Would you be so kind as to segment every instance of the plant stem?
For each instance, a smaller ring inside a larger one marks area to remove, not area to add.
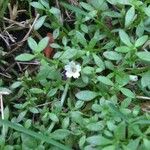
[[[0,94],[0,101],[1,113],[1,117],[3,121],[4,119],[4,112],[3,99],[2,94]],[[1,134],[2,132],[2,137],[5,138],[5,126],[3,125],[2,130]]]
[[[142,96],[136,96],[137,99],[150,100],[150,97]]]
[[[64,104],[64,102],[66,98],[67,93],[69,88],[69,84],[70,80],[68,80],[65,86],[64,92],[63,93],[61,97],[61,106],[65,105]]]

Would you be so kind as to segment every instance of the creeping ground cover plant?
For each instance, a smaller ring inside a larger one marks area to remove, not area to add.
[[[80,150],[148,150],[150,146],[150,0],[89,0],[51,1],[45,0],[31,1],[28,2],[31,18],[32,11],[37,15],[32,18],[38,16],[31,26],[32,32],[29,32],[24,50],[15,52],[14,60],[19,67],[26,65],[21,71],[18,68],[17,75],[10,81],[0,80],[0,91],[9,90],[9,95],[5,95],[1,101],[1,106],[4,102],[4,108],[0,110],[3,117],[0,121],[1,132],[0,143],[0,149],[9,150],[62,150]]]

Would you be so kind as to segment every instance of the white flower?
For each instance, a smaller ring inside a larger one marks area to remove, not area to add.
[[[138,80],[138,76],[134,75],[129,75],[130,81],[134,81],[134,82]]]
[[[74,77],[72,78],[78,78],[80,75],[81,68],[80,64],[76,64],[74,61],[70,61],[72,62],[69,62],[69,64],[65,65],[66,75],[68,78]]]

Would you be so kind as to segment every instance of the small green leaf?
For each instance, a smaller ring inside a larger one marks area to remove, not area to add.
[[[95,64],[103,70],[105,69],[105,66],[103,61],[100,57],[95,54],[93,54],[93,56]]]
[[[76,31],[76,35],[78,42],[80,42],[85,48],[87,45],[87,43],[85,38],[82,32],[81,34],[79,31]]]
[[[111,60],[117,60],[115,61],[120,60],[122,59],[122,55],[114,51],[107,51],[103,53],[104,57]]]
[[[78,100],[75,105],[76,110],[77,109],[81,108],[84,104],[84,101],[82,101]]]
[[[102,82],[104,84],[112,86],[115,84],[107,77],[103,76],[99,76],[97,77],[98,81]]]
[[[43,16],[39,18],[36,22],[34,26],[34,30],[39,30],[37,29],[41,28],[44,23],[47,16]]]
[[[39,52],[43,51],[47,46],[49,41],[49,37],[47,37],[43,38],[38,44],[38,46],[36,50],[38,52]]]
[[[60,45],[56,43],[53,43],[49,45],[53,48],[61,48],[61,46]]]
[[[85,9],[89,11],[93,11],[94,9],[92,6],[87,3],[83,2],[80,2],[80,5]]]
[[[60,58],[62,61],[73,58],[75,55],[76,57],[77,51],[78,50],[71,48],[69,48],[65,50],[63,54],[62,54]]]
[[[81,27],[80,27],[83,32],[88,33],[88,26],[84,25],[86,24],[81,24]]]
[[[52,8],[48,11],[51,13],[57,16],[58,15],[60,15],[60,10],[59,9],[55,7],[50,7]]]
[[[110,146],[106,146],[101,150],[116,150],[116,146],[114,145],[108,145]]]
[[[87,66],[82,69],[82,70],[84,74],[89,75],[93,73],[94,73],[94,68],[89,66]]]
[[[40,0],[40,2],[45,8],[49,9],[50,7],[48,1],[44,0]]]
[[[29,37],[27,43],[28,41],[28,44],[32,51],[36,50],[37,46],[37,44],[35,40],[31,37]]]
[[[135,13],[135,9],[136,8],[132,7],[127,11],[125,18],[125,27],[127,27],[134,21]]]
[[[132,49],[126,46],[122,46],[115,48],[115,51],[122,53],[127,53],[131,51]]]
[[[146,15],[150,17],[150,5],[146,8],[145,7],[145,11],[144,9]]]
[[[54,30],[53,33],[53,38],[56,39],[57,39],[57,38],[59,35],[59,28],[58,28]]]
[[[141,84],[143,88],[148,87],[146,86],[150,86],[150,71],[147,72],[143,74],[145,75],[142,75]]]
[[[130,90],[126,88],[121,88],[121,92],[126,96],[130,98],[135,98],[135,94]]]
[[[126,131],[126,124],[123,120],[120,124],[118,124],[114,131],[114,135],[117,140],[124,139],[125,139]]]
[[[99,131],[103,129],[103,126],[101,122],[97,122],[95,123],[90,123],[86,125],[86,128],[90,131]]]
[[[59,130],[55,130],[52,134],[51,132],[51,137],[54,139],[58,140],[62,140],[68,137],[71,133],[69,130],[63,129],[57,129]]]
[[[22,82],[21,81],[17,81],[13,83],[10,87],[11,89],[15,89],[19,87],[20,85],[21,87]]]
[[[150,52],[139,52],[136,54],[141,60],[150,62]]]
[[[146,35],[144,36],[143,36],[136,40],[135,44],[135,48],[136,47],[142,46],[148,39],[148,36]]]
[[[35,8],[44,10],[45,9],[42,4],[41,4],[38,2],[32,2],[29,4]]]
[[[49,113],[49,115],[50,119],[54,122],[59,122],[59,120],[57,116],[55,116],[57,115],[53,113]]]
[[[69,125],[70,121],[69,117],[65,117],[62,122],[62,127],[63,129],[67,129]]]
[[[150,140],[149,140],[145,138],[143,140],[144,145],[146,149],[147,150],[150,148]]]
[[[81,148],[84,144],[86,141],[86,136],[84,134],[79,140],[79,147]]]
[[[83,91],[78,92],[75,96],[80,100],[87,101],[89,101],[95,98],[95,96],[96,98],[98,94],[95,92],[87,90]]]
[[[85,140],[92,145],[105,145],[112,144],[113,141],[110,140],[100,135],[97,135],[89,137]]]
[[[122,42],[126,45],[130,47],[132,46],[132,42],[131,44],[130,39],[126,32],[123,30],[119,30],[119,36]]]
[[[34,114],[38,114],[39,112],[39,110],[35,107],[31,107],[29,108],[30,112],[32,112]]]
[[[30,61],[34,59],[35,57],[36,56],[31,54],[25,53],[23,54],[21,54],[16,57],[15,60],[20,61]]]
[[[45,92],[41,89],[37,88],[31,88],[30,91],[31,93],[36,94],[41,94]]]

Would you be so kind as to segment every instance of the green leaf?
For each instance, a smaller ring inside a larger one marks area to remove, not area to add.
[[[90,131],[99,131],[103,129],[103,126],[101,122],[98,122],[94,123],[88,123],[90,124],[86,125],[86,128]]]
[[[35,57],[36,56],[31,54],[25,53],[23,54],[21,54],[16,57],[15,60],[20,61],[30,61],[34,59]]]
[[[75,105],[76,110],[77,109],[81,108],[84,104],[84,101],[82,101],[78,100]]]
[[[144,36],[143,36],[136,40],[135,44],[135,48],[136,47],[142,46],[148,39],[148,36],[146,35]]]
[[[125,27],[127,27],[134,21],[135,13],[135,9],[136,8],[132,7],[127,11],[125,18]]]
[[[42,4],[41,4],[38,2],[32,2],[29,4],[35,8],[44,10],[45,9]]]
[[[81,26],[80,27],[83,32],[88,33],[88,26],[84,25],[86,24],[81,24]]]
[[[114,131],[115,138],[118,140],[122,140],[125,139],[126,131],[126,123],[124,121],[119,124],[117,126]]]
[[[79,146],[81,150],[81,146],[82,148],[83,146],[86,141],[86,136],[84,134],[79,140]]]
[[[78,7],[74,6],[75,5],[70,5],[66,3],[62,2],[60,2],[61,5],[70,10],[76,13],[81,14],[85,16],[88,14],[89,13],[87,13]]]
[[[141,60],[150,62],[150,52],[139,52],[136,54]]]
[[[135,94],[130,90],[126,88],[122,88],[120,89],[122,93],[126,96],[131,98],[135,98]]]
[[[56,48],[57,49],[62,47],[60,45],[56,43],[53,43],[49,45],[53,48]]]
[[[97,56],[97,55],[93,53],[93,56],[95,64],[103,70],[105,69],[105,67],[104,63],[101,58]]]
[[[36,94],[41,94],[45,92],[41,89],[37,88],[31,88],[30,91],[31,93]]]
[[[16,120],[18,123],[23,120],[27,112],[28,111],[22,111],[19,115]]]
[[[54,7],[53,7],[48,11],[57,16],[61,15],[60,14],[60,10],[58,8]]]
[[[132,49],[126,46],[122,46],[115,48],[115,51],[122,53],[127,53],[131,51]]]
[[[28,41],[28,44],[32,51],[35,51],[37,47],[37,44],[35,40],[31,37],[29,37],[27,43]]]
[[[35,148],[36,149],[38,145],[38,141],[34,138],[28,135],[22,133],[21,136],[21,138],[23,146],[29,149],[34,149]]]
[[[50,7],[48,1],[44,0],[40,0],[40,2],[45,8],[49,9]]]
[[[150,71],[147,72],[143,74],[145,75],[142,75],[141,84],[143,88],[148,87],[146,86],[150,86]]]
[[[134,150],[137,150],[139,145],[140,139],[138,138],[139,139],[131,140],[130,140],[128,145],[126,147],[125,145],[125,150],[132,150],[130,149]]]
[[[70,121],[69,117],[65,117],[62,122],[62,127],[63,129],[67,129],[69,125]]]
[[[150,17],[150,4],[148,7],[144,9],[146,15]]]
[[[110,146],[106,146],[101,150],[116,150],[116,146],[114,145],[108,145]]]
[[[132,46],[132,42],[131,44],[130,39],[126,32],[123,30],[119,30],[119,36],[122,42],[126,45],[130,47]]]
[[[57,38],[59,35],[59,28],[58,28],[54,30],[53,33],[53,38],[56,39],[57,39]]]
[[[59,149],[66,150],[70,150],[72,149],[54,140],[48,136],[46,136],[40,133],[36,132],[33,131],[25,128],[18,124],[13,123],[9,121],[4,120],[0,120],[0,125],[5,125],[17,131],[24,133],[33,137],[40,140],[55,146],[56,147],[60,148]]]
[[[83,34],[78,31],[76,31],[76,35],[78,42],[80,42],[85,48],[87,45],[87,43],[85,38]]]
[[[11,90],[7,89],[9,88],[0,87],[0,93],[2,94],[6,94],[7,95],[11,93]]]
[[[147,150],[150,148],[150,140],[145,138],[143,140],[144,145],[146,149]]]
[[[75,96],[80,100],[87,101],[89,101],[95,98],[95,96],[96,98],[98,94],[95,92],[87,90],[83,91],[78,92]]]
[[[62,140],[68,137],[71,133],[69,130],[63,129],[57,129],[59,130],[55,130],[52,134],[51,132],[51,137],[54,139],[58,140]]]
[[[71,48],[67,48],[69,49],[66,49],[63,53],[60,58],[62,61],[70,59],[74,57],[75,55],[76,57],[77,51],[78,50]]]
[[[54,122],[59,122],[59,120],[56,114],[52,113],[49,113],[49,115],[50,119]]]
[[[80,2],[80,5],[85,9],[89,11],[93,11],[94,9],[92,6],[87,3],[83,2]]]
[[[136,34],[139,38],[140,37],[144,34],[144,29],[145,31],[144,27],[145,29],[144,24],[142,20],[138,25],[136,29]]]
[[[47,37],[43,38],[38,44],[38,46],[36,50],[38,52],[39,52],[43,51],[47,46],[49,41],[49,37]]]
[[[44,23],[47,16],[43,16],[39,18],[34,25],[34,30],[37,30],[41,28]]]
[[[35,107],[30,107],[29,109],[31,113],[36,114],[40,113],[39,112],[39,110]]]
[[[114,51],[107,51],[103,53],[104,57],[110,60],[117,60],[115,61],[120,60],[122,59],[122,55]]]
[[[113,86],[115,84],[107,77],[103,76],[99,76],[97,77],[98,81],[99,81],[107,85]]]
[[[83,73],[89,75],[94,73],[94,68],[89,66],[87,66],[82,69]]]
[[[97,135],[89,137],[85,140],[92,145],[96,145],[94,146],[101,145],[105,145],[112,144],[112,141],[100,135]]]

